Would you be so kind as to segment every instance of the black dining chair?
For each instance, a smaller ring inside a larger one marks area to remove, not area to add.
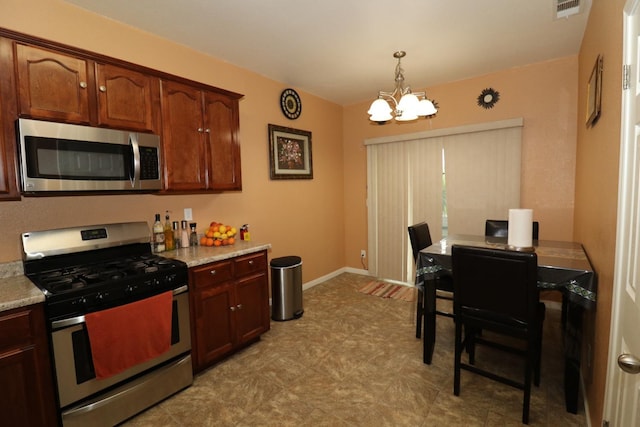
[[[524,391],[522,422],[528,425],[532,374],[534,383],[538,387],[540,380],[540,367],[542,340],[542,330],[545,313],[545,305],[539,302],[537,283],[537,255],[533,252],[520,252],[454,245],[452,249],[452,264],[454,291],[455,335],[454,392],[457,397],[460,393],[461,369],[466,370]],[[523,381],[517,381],[498,371],[504,360],[494,366],[489,362],[481,368],[475,365],[477,343],[516,354],[524,358],[525,363]],[[462,363],[462,352],[467,349],[469,363]],[[498,342],[497,336],[509,337]],[[483,330],[482,336],[478,336],[477,330]],[[494,340],[488,338],[490,330]]]
[[[492,237],[508,237],[508,220],[498,220],[488,219],[485,223],[485,236]],[[539,222],[534,220],[532,227],[532,236],[533,240],[538,240],[539,230]]]
[[[413,253],[414,263],[417,263],[420,250],[426,248],[432,244],[429,228],[427,222],[422,222],[408,227],[408,231]],[[436,290],[436,298],[446,300],[453,301],[453,284],[450,276],[441,277],[433,279]],[[424,293],[419,290],[417,299],[416,314],[416,338],[421,338],[422,334],[422,321],[424,313]],[[453,318],[453,313],[435,309],[436,314]]]

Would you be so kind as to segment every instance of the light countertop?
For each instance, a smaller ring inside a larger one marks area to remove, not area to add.
[[[45,298],[41,290],[32,283],[27,277],[23,275],[22,261],[0,264],[0,312],[12,309],[44,302]],[[200,246],[181,249],[160,253],[165,257],[177,259],[186,263],[189,268],[230,258],[270,249],[272,244],[257,243],[250,241],[237,241],[234,245],[219,247],[206,247]]]

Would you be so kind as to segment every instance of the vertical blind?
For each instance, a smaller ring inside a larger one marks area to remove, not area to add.
[[[369,270],[375,277],[413,284],[413,258],[407,231],[409,225],[423,221],[428,222],[432,239],[436,243],[443,235],[443,211],[446,204],[447,234],[480,234],[484,232],[485,219],[508,219],[508,208],[520,207],[521,119],[497,122],[393,137],[380,138],[364,141],[367,148],[368,180],[368,232]]]

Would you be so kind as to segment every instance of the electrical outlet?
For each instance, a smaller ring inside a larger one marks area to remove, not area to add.
[[[192,221],[193,219],[192,213],[192,209],[190,208],[185,208],[184,211],[184,219],[187,221]]]
[[[366,250],[362,249],[364,250],[361,250],[361,255],[360,253],[361,258],[366,258]]]

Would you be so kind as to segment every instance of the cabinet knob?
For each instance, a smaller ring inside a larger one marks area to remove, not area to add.
[[[84,89],[85,88],[87,87],[87,83],[83,81],[79,83],[79,86]]]
[[[204,131],[206,132],[204,133],[210,133],[210,129],[208,128],[207,127]]]
[[[238,304],[236,307],[238,308],[236,309],[240,309],[238,310],[242,309],[243,305],[242,307],[242,304]]]
[[[251,260],[247,263],[252,266],[254,263],[254,262],[255,261]]]
[[[231,311],[235,311],[236,309],[236,307],[232,306],[230,308]]]
[[[203,132],[203,128],[198,128],[197,131],[199,132]]]
[[[106,92],[107,89],[106,86],[102,85],[99,86],[99,91],[102,92]]]
[[[212,275],[216,275],[216,270],[211,270],[210,273]]]

